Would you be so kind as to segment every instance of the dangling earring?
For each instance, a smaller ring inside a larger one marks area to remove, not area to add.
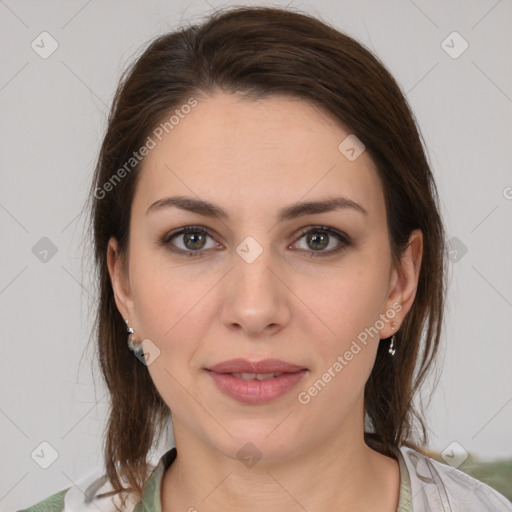
[[[396,350],[394,346],[395,336],[395,334],[393,334],[391,338],[390,345],[388,351],[391,356],[394,356],[396,352]],[[396,328],[398,324],[395,322],[393,322],[392,329],[394,329]]]
[[[394,334],[391,338],[390,346],[389,347],[388,352],[392,355],[390,356],[394,356],[396,352],[396,350],[394,347],[394,342],[395,336]]]
[[[128,320],[125,320],[125,321],[127,325],[127,330],[128,336],[127,343],[129,350],[133,352],[136,355],[141,352],[142,349],[141,344],[136,344],[134,336],[134,332],[133,328],[129,327],[128,324]]]

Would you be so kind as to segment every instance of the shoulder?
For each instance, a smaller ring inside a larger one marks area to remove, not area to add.
[[[413,497],[413,510],[418,512],[434,510],[445,511],[486,512],[490,510],[497,512],[512,512],[512,503],[504,496],[486,484],[455,468],[437,461],[405,446],[400,446],[399,449],[403,457],[409,473],[411,489],[411,493]]]
[[[35,504],[27,508],[16,511],[19,512],[99,512],[118,512],[116,505],[120,506],[120,494],[104,496],[114,489],[108,481],[105,474],[100,469],[96,468],[76,481],[73,486],[62,490]],[[136,503],[135,498],[129,494],[126,500],[124,512],[132,512]]]
[[[121,507],[124,512],[133,512],[140,509],[136,506],[140,501],[134,494],[125,492],[109,494],[115,489],[107,478],[104,468],[100,465],[93,468],[87,473],[82,475],[79,479],[73,481],[73,486],[66,488],[31,506],[17,511],[18,512],[117,512]],[[154,456],[150,457],[149,464],[149,474],[146,483],[142,500],[147,509],[148,503],[157,508],[160,498],[160,488],[162,476],[166,468],[172,463],[176,456],[176,450],[174,446],[158,458]],[[127,481],[121,482],[127,487]]]

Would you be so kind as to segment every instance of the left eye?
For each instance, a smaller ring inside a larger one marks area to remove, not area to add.
[[[312,256],[316,255],[315,253],[319,253],[318,255],[323,255],[335,253],[350,245],[349,238],[338,231],[328,227],[315,227],[313,228],[309,228],[305,231],[303,231],[300,237],[294,245],[298,244],[301,240],[305,240],[306,247],[301,247],[300,250],[312,251]]]

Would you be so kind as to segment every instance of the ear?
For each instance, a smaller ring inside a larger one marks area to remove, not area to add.
[[[127,272],[125,272],[124,262],[119,252],[117,239],[111,237],[108,244],[107,251],[107,264],[113,290],[115,300],[118,310],[125,320],[129,320],[134,318],[134,303],[131,293],[131,289]]]
[[[416,229],[411,232],[407,247],[401,258],[401,266],[397,269],[393,269],[390,284],[388,297],[385,304],[387,309],[383,312],[393,310],[398,312],[391,321],[387,322],[385,326],[380,332],[381,339],[388,338],[398,331],[403,320],[411,308],[413,304],[416,293],[420,273],[423,250],[423,235],[420,229]],[[399,325],[393,330],[392,326],[395,321]]]

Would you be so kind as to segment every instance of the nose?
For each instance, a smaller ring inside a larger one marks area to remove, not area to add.
[[[254,261],[248,260],[234,253],[234,267],[225,280],[223,292],[223,304],[221,314],[222,323],[230,330],[237,331],[252,339],[259,339],[267,337],[280,331],[288,324],[291,316],[290,307],[290,290],[286,285],[286,278],[270,255],[270,250],[264,250]]]

